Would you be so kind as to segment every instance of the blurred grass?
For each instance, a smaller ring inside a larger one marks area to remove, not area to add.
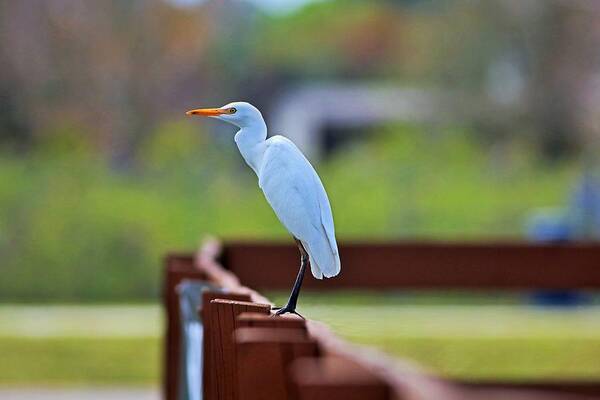
[[[0,386],[97,386],[101,385],[116,386],[159,385],[162,322],[160,310],[157,306],[128,304],[105,306],[55,305],[37,306],[0,304]]]
[[[123,169],[118,160],[102,160],[83,133],[67,128],[51,135],[27,154],[0,153],[0,248],[3,277],[0,281],[0,301],[136,301],[156,298],[159,287],[159,262],[166,251],[179,248],[194,249],[203,235],[208,233],[227,238],[289,238],[257,187],[255,176],[242,162],[231,137],[227,133],[214,137],[198,131],[198,126],[185,122],[173,122],[162,125],[142,143],[133,165]],[[361,238],[483,238],[521,235],[524,220],[532,208],[561,203],[577,174],[577,164],[567,162],[551,165],[537,159],[526,141],[505,142],[501,145],[477,142],[468,131],[451,128],[396,125],[374,129],[368,141],[346,144],[327,161],[317,166],[333,204],[338,239]]]
[[[600,306],[594,306],[562,309],[525,306],[507,300],[493,306],[491,297],[482,305],[442,296],[412,301],[413,296],[385,296],[374,294],[349,295],[339,294],[329,297],[306,292],[301,298],[299,311],[309,318],[325,322],[339,335],[353,342],[373,346],[395,356],[408,358],[435,372],[448,376],[466,379],[489,378],[518,380],[568,378],[585,380],[600,377]],[[158,307],[150,305],[104,306],[29,306],[5,305],[0,308],[0,386],[46,385],[158,385],[162,323]],[[285,299],[285,294],[274,294],[273,299],[279,304]]]
[[[483,296],[461,298],[444,295],[427,300],[427,296],[418,296],[415,304],[409,295],[405,300],[372,294],[366,304],[329,299],[321,294],[300,305],[300,311],[311,318],[327,323],[336,333],[350,341],[375,347],[395,356],[413,360],[438,374],[461,379],[501,379],[516,380],[539,379],[599,379],[600,365],[596,361],[600,355],[600,308],[596,306],[576,308],[542,308],[513,303],[516,298],[503,297],[499,304],[492,304],[493,297],[478,303]],[[276,301],[281,304],[286,296],[280,296]]]
[[[417,361],[432,371],[451,377],[465,379],[496,379],[516,381],[524,381],[533,379],[558,380],[597,380],[600,376],[600,366],[597,361],[600,356],[600,338],[515,338],[431,337],[427,338],[413,337],[378,337],[374,338],[356,337],[349,335],[347,339],[379,348],[393,355]]]
[[[2,362],[0,362],[0,386],[23,386],[32,385],[43,386],[66,385],[86,386],[95,385],[125,386],[136,385],[159,385],[159,340],[156,336],[151,338],[141,337],[120,338],[116,337],[61,337],[29,338],[7,337],[0,336],[0,351]]]

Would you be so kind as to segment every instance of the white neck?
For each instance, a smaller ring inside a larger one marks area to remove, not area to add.
[[[249,126],[241,128],[235,135],[234,139],[242,156],[246,162],[254,171],[258,176],[260,164],[265,150],[265,141],[267,137],[267,128],[265,123],[261,119],[261,121]]]

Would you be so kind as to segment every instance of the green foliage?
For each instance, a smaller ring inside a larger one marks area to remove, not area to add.
[[[366,144],[358,145],[340,154],[320,169],[331,198],[338,231],[347,237],[385,237],[412,236],[447,238],[481,238],[503,236],[520,236],[525,218],[532,208],[561,203],[577,173],[574,165],[546,165],[536,158],[526,142],[516,142],[505,145],[500,149],[486,147],[478,143],[468,134],[459,130],[443,129],[429,131],[409,126],[393,126]]]
[[[137,165],[126,171],[118,170],[94,154],[83,135],[70,128],[50,136],[40,150],[21,156],[5,153],[0,155],[0,252],[2,259],[0,286],[0,301],[118,301],[156,298],[159,289],[160,261],[167,250],[194,249],[205,234],[213,234],[222,237],[289,238],[257,188],[255,176],[242,162],[229,134],[213,138],[186,122],[171,122],[163,125],[141,145]],[[577,172],[574,165],[545,165],[538,161],[525,143],[517,142],[506,145],[500,151],[476,143],[469,134],[455,129],[426,129],[410,126],[379,128],[368,141],[348,145],[318,167],[332,202],[339,239],[356,238],[436,237],[445,239],[520,235],[523,220],[533,207],[560,204]]]
[[[255,68],[280,70],[303,79],[343,79],[349,77],[378,77],[387,81],[450,87],[460,85],[478,90],[485,80],[490,63],[508,47],[502,24],[504,14],[497,4],[479,3],[431,2],[414,7],[401,6],[390,2],[374,2],[338,0],[311,4],[295,13],[282,16],[264,16],[255,30],[255,40],[247,41]]]

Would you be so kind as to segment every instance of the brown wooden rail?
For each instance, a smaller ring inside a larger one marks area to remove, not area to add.
[[[289,289],[297,267],[297,251],[292,245],[231,242],[220,251],[214,242],[196,254],[169,255],[166,260],[164,295],[167,318],[164,366],[164,393],[167,400],[177,400],[180,324],[175,288],[182,279],[190,277],[208,281],[228,289],[230,293],[205,292],[203,316],[205,333],[204,348],[205,364],[204,399],[291,399],[430,399],[567,399],[600,398],[600,382],[482,382],[461,382],[444,380],[421,373],[415,368],[381,354],[343,342],[317,322],[257,315],[268,313],[268,300],[239,282],[264,289]],[[503,289],[574,288],[597,289],[600,285],[600,246],[593,244],[547,246],[518,244],[360,244],[340,245],[344,273],[335,280],[319,282],[319,287],[375,288],[466,288]]]
[[[378,289],[506,289],[510,290],[544,288],[600,289],[600,243],[566,244],[538,244],[510,242],[478,243],[422,243],[401,242],[397,243],[341,243],[339,248],[343,269],[341,275],[335,279],[320,281],[305,279],[305,286],[322,290],[334,288]],[[293,243],[280,244],[238,241],[225,243],[220,261],[224,267],[235,274],[244,285],[260,290],[284,289],[288,290],[297,272],[299,260],[298,250]]]

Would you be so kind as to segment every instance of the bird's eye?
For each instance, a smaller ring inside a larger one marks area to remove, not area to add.
[[[233,114],[237,112],[237,109],[235,108],[230,108],[229,110],[230,114]]]

